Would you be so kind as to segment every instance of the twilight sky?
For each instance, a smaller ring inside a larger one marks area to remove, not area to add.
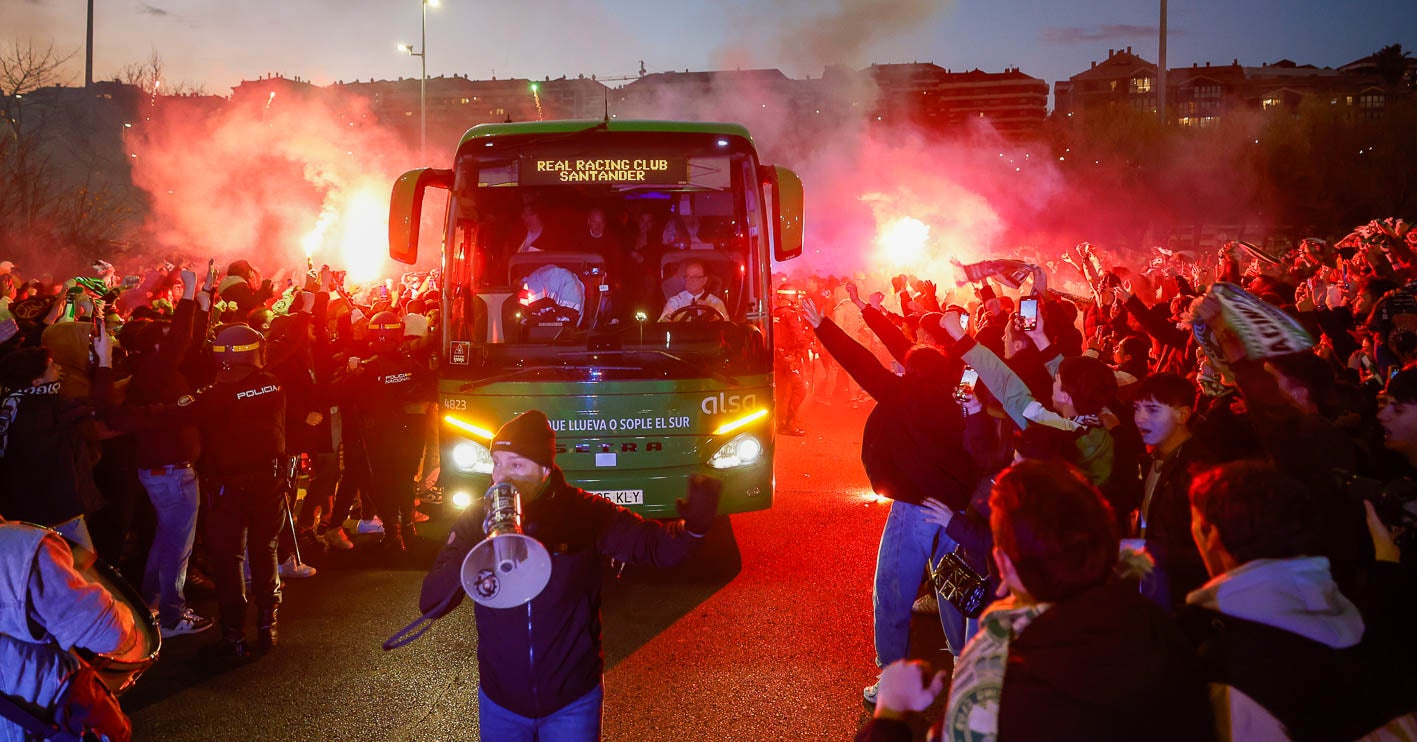
[[[1157,0],[953,0],[513,0],[439,0],[428,12],[429,75],[466,74],[474,78],[597,75],[602,78],[635,74],[642,59],[648,71],[776,66],[792,77],[818,76],[827,62],[861,66],[874,62],[932,61],[949,69],[999,71],[1012,65],[1053,84],[1106,57],[1108,49],[1129,46],[1144,58],[1157,61]],[[163,57],[169,83],[184,82],[224,96],[235,83],[274,72],[322,83],[353,79],[417,77],[419,61],[397,52],[397,42],[419,43],[420,0],[96,0],[95,78],[111,80],[126,63],[144,60],[155,50]],[[1417,0],[1170,0],[1169,67],[1203,63],[1256,65],[1285,58],[1321,66],[1337,66],[1396,42],[1417,54]],[[0,46],[28,41],[78,53],[70,64],[74,82],[82,82],[85,0],[0,0]]]

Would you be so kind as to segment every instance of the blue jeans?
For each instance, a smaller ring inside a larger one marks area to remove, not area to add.
[[[875,646],[878,666],[882,667],[908,656],[912,604],[926,575],[927,565],[938,560],[941,555],[953,550],[955,544],[938,525],[924,521],[925,508],[900,501],[893,501],[880,541],[873,593]],[[964,621],[946,621],[947,614],[963,619],[947,605],[943,603],[940,617],[952,652],[962,648],[964,640]]]
[[[537,718],[529,718],[514,713],[497,705],[479,688],[478,695],[480,739],[505,742],[598,742],[601,734],[603,703],[603,684],[599,684],[587,694],[548,716]]]
[[[153,543],[147,560],[143,582],[143,593],[146,600],[158,599],[160,624],[171,627],[181,620],[186,609],[184,590],[188,566],[192,553],[198,513],[199,497],[198,480],[192,468],[159,471],[155,470],[139,470],[138,475],[152,502],[157,520]]]

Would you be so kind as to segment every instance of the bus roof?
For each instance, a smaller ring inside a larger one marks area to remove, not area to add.
[[[751,136],[744,126],[731,123],[648,120],[612,120],[608,122],[597,120],[557,120],[551,121],[494,123],[476,125],[467,131],[460,142],[460,146],[474,140],[490,137],[521,135],[552,134],[573,132],[599,125],[612,132],[665,132],[737,136],[752,141]]]

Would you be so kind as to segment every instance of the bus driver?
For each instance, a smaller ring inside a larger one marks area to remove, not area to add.
[[[712,317],[707,310],[690,310],[685,308],[693,306],[707,306],[716,311],[720,320],[729,320],[727,308],[722,299],[707,290],[707,273],[704,263],[695,260],[684,262],[683,273],[685,289],[669,298],[659,318],[659,322],[691,320],[697,317]]]

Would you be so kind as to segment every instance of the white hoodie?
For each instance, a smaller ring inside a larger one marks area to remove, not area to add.
[[[1303,557],[1283,560],[1260,559],[1252,561],[1214,578],[1187,596],[1186,603],[1284,630],[1337,649],[1354,646],[1361,640],[1365,627],[1357,607],[1339,591],[1331,575],[1329,561],[1324,557]]]
[[[1329,561],[1323,557],[1301,557],[1281,560],[1254,560],[1214,578],[1187,596],[1186,603],[1284,630],[1337,649],[1352,647],[1361,640],[1366,627],[1356,606],[1340,592],[1331,575]],[[1258,703],[1236,688],[1212,683],[1211,695],[1216,714],[1218,739],[1254,741],[1291,739],[1282,723]],[[1411,715],[1404,715],[1362,737],[1362,742],[1386,742],[1412,739],[1417,733],[1417,720]]]

